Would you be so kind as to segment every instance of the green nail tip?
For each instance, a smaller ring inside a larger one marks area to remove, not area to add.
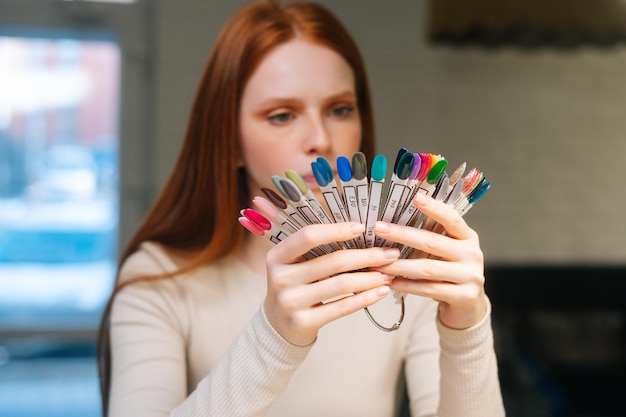
[[[429,184],[435,184],[440,178],[443,173],[444,173],[447,166],[447,160],[443,159],[434,164],[434,165],[429,172],[426,179]]]

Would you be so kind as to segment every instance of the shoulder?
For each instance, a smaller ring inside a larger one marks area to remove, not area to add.
[[[128,319],[137,320],[154,321],[157,317],[162,322],[169,322],[173,328],[183,329],[187,328],[188,317],[186,305],[190,290],[187,286],[192,280],[181,280],[179,276],[167,276],[166,274],[178,271],[178,267],[167,250],[163,246],[153,242],[144,242],[139,249],[128,257],[121,266],[117,285],[121,286],[114,299],[112,313],[112,323],[125,323]]]
[[[133,253],[122,263],[119,274],[119,283],[124,283],[128,281],[145,277],[150,277],[175,272],[178,268],[168,250],[163,246],[154,242],[143,242],[137,251]]]

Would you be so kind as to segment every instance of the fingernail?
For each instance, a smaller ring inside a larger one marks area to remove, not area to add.
[[[418,193],[415,196],[414,200],[417,204],[422,205],[426,204],[427,200],[426,196],[424,194]]]
[[[388,282],[390,282],[394,280],[395,279],[395,275],[385,274],[383,274],[383,279]]]
[[[381,286],[376,289],[376,294],[379,296],[383,296],[389,293],[390,292],[390,288],[387,286]]]
[[[363,224],[357,223],[355,223],[351,225],[351,232],[356,235],[356,234],[360,234],[364,232],[365,231],[365,227]]]
[[[388,248],[384,250],[384,254],[385,258],[389,259],[393,259],[398,258],[400,254],[399,249],[395,248]]]
[[[390,231],[390,227],[388,223],[377,221],[375,224],[375,232],[386,233],[387,233]]]

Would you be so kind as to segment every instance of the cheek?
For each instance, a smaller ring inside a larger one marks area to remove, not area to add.
[[[245,157],[244,159],[248,182],[252,185],[256,185],[260,187],[268,187],[273,188],[273,183],[271,179],[272,175],[278,175],[283,176],[286,168],[282,168],[282,173],[280,167],[289,166],[291,162],[291,158],[285,157],[284,153],[274,147],[265,145],[261,142],[248,144],[245,150]]]
[[[254,179],[258,180],[258,177],[266,171],[266,166],[268,163],[268,157],[259,143],[249,143],[249,142],[242,146],[243,154],[243,160],[247,171],[249,175],[255,177]]]
[[[283,175],[285,169],[290,168],[298,152],[298,140],[295,140],[297,133],[297,129],[277,129],[266,125],[266,123],[247,122],[241,125],[240,143],[243,155],[242,158],[250,175],[255,175],[255,179],[258,183],[273,175]]]
[[[240,148],[242,153],[241,158],[248,171],[257,169],[261,165],[264,158],[266,158],[266,152],[267,145],[264,141],[263,131],[258,128],[255,123],[244,118],[241,123],[240,128]]]
[[[248,183],[249,191],[253,194],[257,193],[263,187],[267,187],[273,189],[273,184],[271,180],[271,174],[269,174],[269,170],[264,161],[256,157],[252,162],[247,162],[245,167],[246,181]]]
[[[358,122],[344,127],[343,131],[339,133],[338,137],[341,138],[336,146],[336,150],[340,152],[343,156],[349,156],[356,152],[360,149],[360,145],[362,140],[362,133],[360,121]]]

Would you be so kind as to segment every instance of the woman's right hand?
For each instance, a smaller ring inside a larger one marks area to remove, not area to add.
[[[371,305],[382,299],[390,291],[389,286],[394,277],[376,271],[366,270],[366,268],[386,265],[399,258],[399,249],[385,248],[377,248],[340,250],[309,260],[304,260],[303,254],[320,245],[352,239],[364,232],[364,225],[353,222],[332,224],[322,224],[307,226],[293,234],[270,250],[266,258],[268,290],[264,305],[265,312],[269,322],[281,336],[294,345],[305,346],[311,344],[316,338],[319,329],[328,323]],[[335,300],[333,299],[344,295],[350,295]]]

